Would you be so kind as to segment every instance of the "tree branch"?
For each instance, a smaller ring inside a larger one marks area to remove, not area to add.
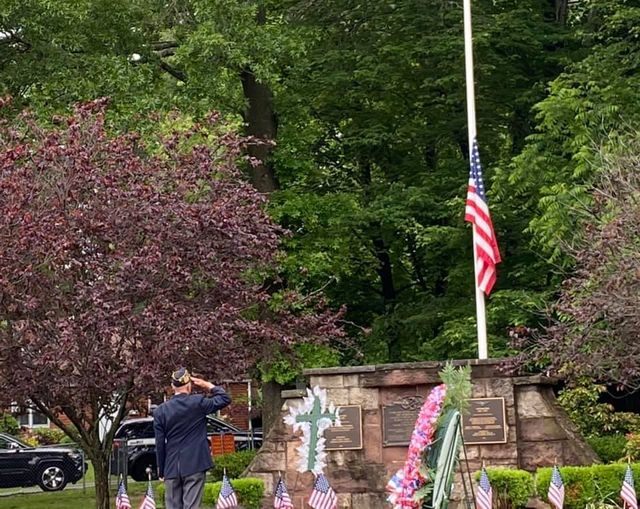
[[[180,70],[161,60],[160,60],[159,64],[162,69],[166,72],[171,75],[178,80],[183,82],[187,82],[187,74],[183,71]]]

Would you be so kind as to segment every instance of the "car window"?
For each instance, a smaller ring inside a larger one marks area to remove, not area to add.
[[[212,418],[207,418],[207,433],[212,434],[210,433],[227,434],[234,434],[237,430],[222,421]]]
[[[153,424],[153,420],[124,424],[117,434],[117,438],[122,439],[129,439],[152,438],[154,437]]]
[[[0,436],[0,449],[10,449],[21,448],[24,446],[17,441],[9,438],[8,437]]]

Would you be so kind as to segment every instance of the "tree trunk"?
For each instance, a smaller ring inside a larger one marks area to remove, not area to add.
[[[372,241],[375,253],[379,263],[377,271],[380,278],[383,298],[385,307],[393,304],[396,297],[396,291],[393,278],[393,272],[391,259],[386,245],[381,237],[375,237]]]
[[[249,155],[260,161],[255,166],[251,165],[249,171],[252,183],[257,190],[262,193],[270,193],[279,188],[270,156],[272,153],[277,134],[277,118],[273,106],[273,99],[271,91],[265,84],[259,82],[250,68],[245,68],[241,73],[241,78],[244,95],[247,101],[247,107],[244,113],[244,118],[246,125],[246,134],[264,142],[250,146],[248,150]]]
[[[283,402],[281,395],[282,385],[274,381],[273,381],[263,383],[262,388],[263,401],[262,416],[263,435],[266,436],[272,428],[280,419],[280,414]]]
[[[555,17],[556,21],[562,24],[566,24],[568,15],[568,0],[555,0]]]
[[[97,443],[97,451],[94,451],[92,461],[94,469],[95,479],[96,509],[110,509],[110,504],[109,467],[110,457],[100,450],[100,445]]]

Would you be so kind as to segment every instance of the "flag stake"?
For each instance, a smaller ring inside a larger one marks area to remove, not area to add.
[[[465,67],[466,75],[466,94],[470,163],[473,152],[473,141],[476,137],[477,130],[476,125],[475,94],[473,60],[472,26],[471,13],[471,0],[464,0],[463,4],[464,10]],[[476,300],[477,335],[478,341],[478,359],[488,359],[488,351],[486,327],[486,320],[485,301],[484,294],[478,283],[479,277],[479,267],[477,261],[477,247],[474,240],[473,250],[475,295]],[[476,227],[474,223],[473,228],[473,235],[475,240],[476,232]]]

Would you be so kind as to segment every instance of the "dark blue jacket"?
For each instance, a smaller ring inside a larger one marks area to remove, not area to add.
[[[158,475],[167,479],[183,477],[208,470],[213,466],[210,449],[207,437],[206,416],[228,406],[232,398],[221,388],[215,386],[209,396],[182,394],[176,394],[169,400],[159,406],[154,412],[154,425],[158,471]]]

